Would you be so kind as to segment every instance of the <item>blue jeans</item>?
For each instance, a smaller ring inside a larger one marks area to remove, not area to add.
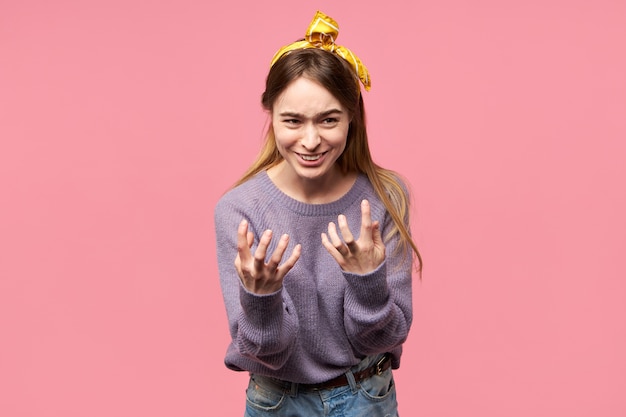
[[[279,384],[270,378],[252,374],[246,393],[246,408],[244,417],[313,417],[317,416],[332,417],[398,417],[396,396],[396,392],[391,367],[379,375],[375,375],[357,384],[352,373],[365,369],[377,362],[380,356],[374,356],[365,359],[345,374],[350,384],[342,387],[320,390],[306,390],[298,389],[298,384]]]

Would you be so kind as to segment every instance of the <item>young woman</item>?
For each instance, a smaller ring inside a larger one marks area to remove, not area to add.
[[[318,11],[306,34],[306,39],[284,47],[274,56],[261,102],[271,118],[266,140],[260,155],[238,183],[221,198],[216,207],[215,218],[219,272],[232,338],[224,361],[230,369],[250,372],[245,416],[398,416],[392,369],[399,368],[402,348],[412,322],[412,265],[421,266],[421,259],[409,231],[409,199],[406,186],[395,173],[375,165],[369,152],[360,80],[367,91],[371,83],[365,66],[347,49],[335,44],[338,23]]]

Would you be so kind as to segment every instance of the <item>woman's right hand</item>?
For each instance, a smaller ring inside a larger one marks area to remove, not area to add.
[[[248,231],[248,223],[245,219],[238,226],[238,234],[237,245],[238,253],[234,263],[239,276],[243,284],[248,291],[258,294],[269,294],[278,291],[282,286],[283,279],[299,258],[301,251],[301,244],[296,245],[288,259],[280,265],[290,239],[287,234],[282,235],[278,244],[267,263],[265,261],[267,250],[272,238],[272,230],[266,230],[262,235],[253,256],[251,250],[254,240],[254,234]]]

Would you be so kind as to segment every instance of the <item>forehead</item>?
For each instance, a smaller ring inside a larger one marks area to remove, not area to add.
[[[339,101],[324,87],[320,84],[305,77],[300,77],[290,83],[278,97],[273,106],[273,112],[278,113],[285,112],[300,113],[306,115],[312,115],[327,111],[331,109],[345,110]]]

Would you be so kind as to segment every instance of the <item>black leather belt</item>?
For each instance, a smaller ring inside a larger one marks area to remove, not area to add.
[[[363,381],[375,375],[379,375],[391,367],[391,354],[385,354],[377,363],[361,371],[353,373],[354,378],[356,383]],[[311,384],[298,384],[298,390],[311,391],[330,389],[349,385],[349,382],[345,374],[342,375],[327,381],[321,383]]]

